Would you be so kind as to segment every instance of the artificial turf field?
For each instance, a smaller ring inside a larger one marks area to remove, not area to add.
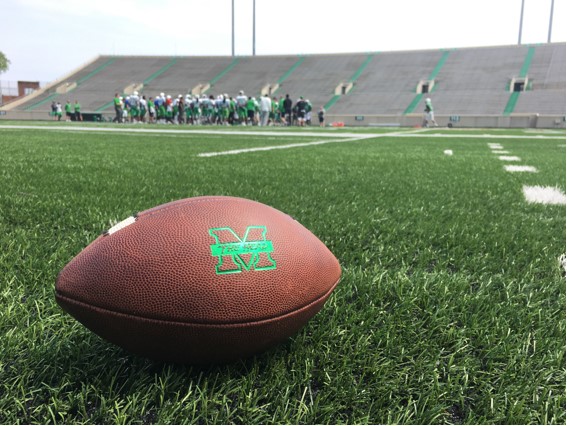
[[[366,129],[329,132],[309,129],[310,135],[302,135],[296,130],[270,128],[268,135],[249,128],[225,129],[197,128],[211,133],[183,133],[180,127],[143,126],[157,133],[138,132],[141,126],[80,126],[62,124],[40,128],[0,128],[0,423],[335,423],[566,423],[565,377],[565,272],[557,260],[565,251],[565,205],[528,204],[522,192],[523,185],[554,186],[566,193],[565,131]],[[228,195],[254,199],[290,214],[320,238],[338,258],[343,268],[342,280],[320,313],[295,337],[268,352],[233,364],[203,368],[157,363],[130,354],[100,339],[62,311],[54,300],[54,283],[59,270],[104,230],[135,212],[177,199],[203,195]],[[519,161],[501,161],[488,144],[499,144]],[[506,164],[531,165],[538,173],[505,172]],[[233,154],[202,157],[198,154],[226,152]]]

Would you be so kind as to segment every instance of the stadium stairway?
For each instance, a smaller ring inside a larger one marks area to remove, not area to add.
[[[419,81],[426,80],[443,56],[443,52],[439,50],[429,51],[389,52],[376,53],[371,61],[357,79],[353,88],[346,96],[342,96],[333,107],[333,114],[355,114],[370,115],[374,114],[401,115],[407,108],[416,96],[416,88]]]
[[[554,114],[558,111],[565,111],[565,96],[566,54],[565,45],[544,44],[534,46],[533,57],[526,75],[528,85],[525,91],[521,92],[519,96],[513,112],[519,114],[533,113],[535,111],[541,114]]]
[[[327,111],[339,100],[342,95],[347,95],[351,92],[355,85],[358,78],[361,76],[365,69],[373,59],[375,54],[368,54],[367,58],[362,65],[358,68],[354,74],[347,82],[347,84],[341,82],[335,91],[335,95],[324,105],[325,110]]]
[[[436,66],[429,76],[426,82],[429,82],[428,89],[428,93],[434,91],[436,86],[434,84],[435,79],[439,73],[441,69],[445,63],[450,52],[449,50],[444,51],[444,52]],[[405,116],[410,113],[413,113],[417,106],[417,105],[421,103],[424,94],[421,90],[419,94],[418,92],[412,102],[406,109],[404,112]]]
[[[30,111],[35,109],[40,106],[49,102],[57,99],[61,96],[67,98],[71,95],[68,94],[74,91],[84,83],[110,65],[114,62],[115,58],[111,58],[100,65],[96,64],[96,68],[85,75],[81,76],[74,82],[67,82],[56,87],[55,92],[45,97],[37,102],[32,104],[25,108],[26,111]]]
[[[502,46],[498,47],[491,47],[460,49],[456,49],[451,52],[437,76],[435,91],[431,96],[435,109],[436,114],[442,112],[453,115],[477,114],[502,115],[510,96],[508,89],[510,80],[521,68],[528,50],[528,46]]]
[[[535,48],[533,46],[529,48],[525,58],[524,63],[520,71],[518,78],[520,79],[526,79],[528,74],[529,69],[535,52]],[[512,91],[503,113],[505,116],[509,116],[510,114],[514,112],[515,107],[521,92],[514,90],[512,86]]]
[[[145,88],[148,84],[157,78],[168,70],[177,63],[177,58],[173,57],[167,62],[165,66],[162,67],[143,80],[143,83],[137,84],[134,82],[122,89],[115,92],[121,94],[122,96],[126,96],[130,94],[126,88],[134,86],[135,87]],[[95,109],[96,112],[101,112],[113,108],[113,100],[111,100]]]
[[[267,90],[269,94],[274,94],[281,86],[283,82],[282,78],[283,74],[288,74],[297,63],[299,59],[295,56],[256,56],[254,57],[243,57],[239,58],[238,63],[227,73],[211,81],[211,87],[208,92],[214,95],[223,94],[227,94],[230,96],[235,96],[242,90],[248,96],[259,96],[263,90]]]

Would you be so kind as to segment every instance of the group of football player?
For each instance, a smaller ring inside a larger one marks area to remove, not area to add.
[[[203,94],[199,95],[188,94],[184,96],[180,94],[176,97],[162,93],[154,97],[141,95],[136,91],[124,97],[116,93],[113,101],[115,112],[114,122],[123,123],[142,123],[183,124],[198,125],[203,124],[226,125],[288,126],[292,125],[303,126],[311,124],[311,116],[312,106],[309,100],[301,97],[294,103],[289,95],[271,98],[266,94],[256,97],[248,96],[241,90],[238,95],[234,97],[223,94],[216,96]]]

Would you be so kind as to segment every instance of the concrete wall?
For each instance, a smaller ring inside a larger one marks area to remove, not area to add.
[[[450,124],[455,128],[566,128],[565,116],[555,115],[521,114],[513,114],[509,116],[495,115],[469,115],[453,116],[436,114],[435,118],[440,127],[446,127]],[[340,115],[326,114],[326,124],[330,125],[334,122],[342,122],[345,126],[362,127],[420,127],[423,119],[422,114],[395,115]],[[26,120],[47,121],[54,120],[47,111],[0,111],[0,120]],[[114,113],[102,113],[103,117],[110,119],[114,118]],[[315,114],[313,114],[313,126],[319,125]],[[65,121],[65,116],[61,119]]]
[[[559,115],[517,114],[513,114],[509,116],[497,115],[465,115],[455,116],[436,114],[435,118],[440,127],[447,127],[449,124],[455,128],[566,128],[565,116]],[[396,115],[340,115],[326,114],[326,122],[328,125],[334,122],[343,122],[345,126],[367,126],[386,127],[390,126],[413,127],[421,127],[424,115],[420,114]]]

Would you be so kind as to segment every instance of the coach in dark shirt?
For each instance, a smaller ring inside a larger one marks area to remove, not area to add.
[[[289,96],[289,94],[286,94],[286,97],[283,103],[285,118],[286,121],[288,125],[291,125],[291,119],[292,105],[292,101]]]
[[[298,125],[300,126],[304,126],[305,124],[305,117],[307,104],[303,97],[300,97],[296,104],[297,116]]]

